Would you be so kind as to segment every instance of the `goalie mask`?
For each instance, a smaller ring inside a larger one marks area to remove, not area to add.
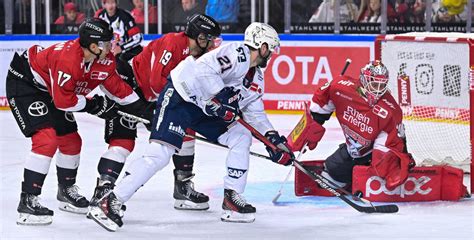
[[[265,68],[273,52],[274,53],[279,54],[280,40],[278,34],[275,29],[271,26],[264,23],[254,22],[247,27],[244,34],[244,43],[254,49],[258,49],[259,55],[264,61],[258,66]],[[261,47],[263,44],[267,44],[269,52],[266,56],[262,55],[261,51]]]
[[[388,69],[378,60],[371,62],[361,69],[360,77],[360,81],[362,86],[363,93],[367,99],[369,106],[373,107],[377,102],[385,93],[388,89],[388,82],[389,76]]]

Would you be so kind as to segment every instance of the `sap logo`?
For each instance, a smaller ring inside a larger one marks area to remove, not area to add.
[[[342,85],[349,86],[354,85],[354,83],[348,80],[341,80],[337,83]]]
[[[113,62],[113,60],[106,58],[104,59],[97,60],[97,63],[108,66],[112,64]]]
[[[228,167],[228,175],[229,177],[237,179],[243,176],[247,170],[237,169]]]
[[[366,195],[368,198],[371,194],[374,195],[378,195],[383,193],[387,195],[399,195],[402,199],[406,196],[414,195],[416,194],[425,195],[429,194],[432,190],[432,188],[427,188],[423,190],[424,185],[431,181],[431,177],[423,176],[419,178],[411,177],[408,178],[405,183],[390,191],[386,187],[386,181],[378,176],[372,176],[367,180],[366,185]],[[372,189],[372,182],[378,182],[373,185],[376,186],[380,186],[376,189]],[[414,186],[408,189],[407,185]],[[412,182],[412,185],[407,183]]]
[[[181,127],[180,125],[177,126],[173,125],[173,122],[170,122],[169,127],[170,128],[168,128],[170,132],[175,133],[183,137],[184,137],[185,133],[185,132]]]

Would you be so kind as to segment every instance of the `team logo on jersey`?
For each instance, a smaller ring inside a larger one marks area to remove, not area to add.
[[[372,110],[373,113],[380,117],[385,119],[388,115],[388,111],[380,106],[381,105],[375,105]]]
[[[109,74],[110,73],[99,71],[93,71],[92,73],[91,71],[90,79],[93,80],[99,80],[101,81],[107,79],[107,78]]]
[[[185,136],[185,132],[180,125],[175,126],[173,123],[174,122],[170,122],[168,129],[171,132],[179,135],[183,137]]]
[[[135,130],[137,127],[137,122],[136,120],[129,117],[123,116],[120,119],[120,124],[124,127],[131,130]]]
[[[228,175],[229,177],[237,179],[243,176],[247,170],[239,169],[228,167]]]
[[[32,116],[37,117],[46,115],[48,113],[48,109],[45,103],[41,101],[35,101],[37,102],[33,102],[28,108],[28,113]]]
[[[75,118],[72,112],[65,112],[65,119],[68,121],[74,123],[75,121],[76,123]]]

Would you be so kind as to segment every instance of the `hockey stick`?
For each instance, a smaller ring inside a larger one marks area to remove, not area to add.
[[[349,58],[347,58],[345,62],[345,64],[341,72],[341,76],[344,75],[349,65],[351,64],[352,60]]]
[[[151,122],[148,120],[134,115],[118,110],[117,112],[119,115],[124,116],[136,121],[141,122],[145,124],[149,124]]]
[[[211,141],[203,137],[186,134],[186,137],[192,138],[209,144],[225,148],[229,148],[227,146],[214,142]],[[272,203],[275,204],[278,200],[278,199],[282,194],[282,190],[284,185],[288,180],[290,175],[291,175],[293,168],[293,166],[290,166],[290,170],[284,180],[279,190],[273,199],[272,198]],[[271,158],[262,154],[257,153],[250,151],[250,155],[258,157],[269,160],[271,160]],[[302,152],[300,152],[297,158],[299,160],[301,157],[302,156]]]
[[[288,180],[290,176],[293,171],[293,166],[290,166],[290,169],[283,182],[282,182],[280,187],[279,190],[275,196],[272,200],[272,203],[275,204],[277,204],[276,203],[281,195],[282,195],[284,185],[285,185]],[[297,160],[299,161],[302,156],[306,151],[306,145],[308,144],[305,144],[299,154],[296,159]]]
[[[225,148],[229,148],[228,147],[219,143],[213,142],[203,137],[186,134],[186,137],[194,138],[195,139],[209,144]],[[261,158],[269,160],[271,160],[271,158],[265,155],[257,153],[250,151],[250,155]]]
[[[310,171],[305,168],[302,163],[295,159],[292,163],[306,175],[310,177],[316,182],[323,188],[342,200],[355,209],[360,212],[369,213],[395,213],[399,211],[398,206],[393,204],[376,206],[372,205],[370,201],[360,198],[363,201],[370,204],[372,206],[362,206],[357,204],[352,201],[347,197],[338,192],[338,190],[349,193],[341,188],[336,184],[331,184],[330,180],[316,173]],[[259,140],[269,147],[273,149],[280,149],[271,142],[265,137],[250,125],[242,119],[238,117],[237,121],[245,127]],[[355,195],[349,194],[353,197]],[[356,195],[355,198],[359,198]],[[285,151],[285,149],[281,149],[282,150]]]

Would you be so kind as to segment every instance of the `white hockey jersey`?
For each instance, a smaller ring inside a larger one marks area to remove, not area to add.
[[[229,43],[211,51],[196,59],[190,56],[178,64],[170,73],[174,87],[178,93],[185,101],[193,103],[203,109],[208,101],[211,99],[225,87],[233,87],[240,90],[241,99],[239,105],[245,120],[263,134],[270,130],[274,130],[272,124],[269,122],[265,112],[263,102],[261,98],[264,92],[264,81],[262,69],[257,68],[251,84],[247,88],[243,84],[243,80],[250,68],[250,49],[242,43]]]
[[[242,85],[237,89],[241,89],[240,93],[241,99],[239,102],[239,107],[242,111],[244,120],[263,134],[270,130],[274,130],[273,126],[268,119],[266,114],[264,110],[264,106],[263,102],[262,97],[264,93],[264,80],[263,71],[257,67],[252,82],[248,88]]]
[[[170,73],[174,87],[180,95],[185,101],[194,103],[203,109],[207,102],[212,98],[226,86],[238,88],[242,85],[243,79],[250,67],[250,50],[242,43],[229,43],[211,51],[196,59],[190,56],[177,65]]]

